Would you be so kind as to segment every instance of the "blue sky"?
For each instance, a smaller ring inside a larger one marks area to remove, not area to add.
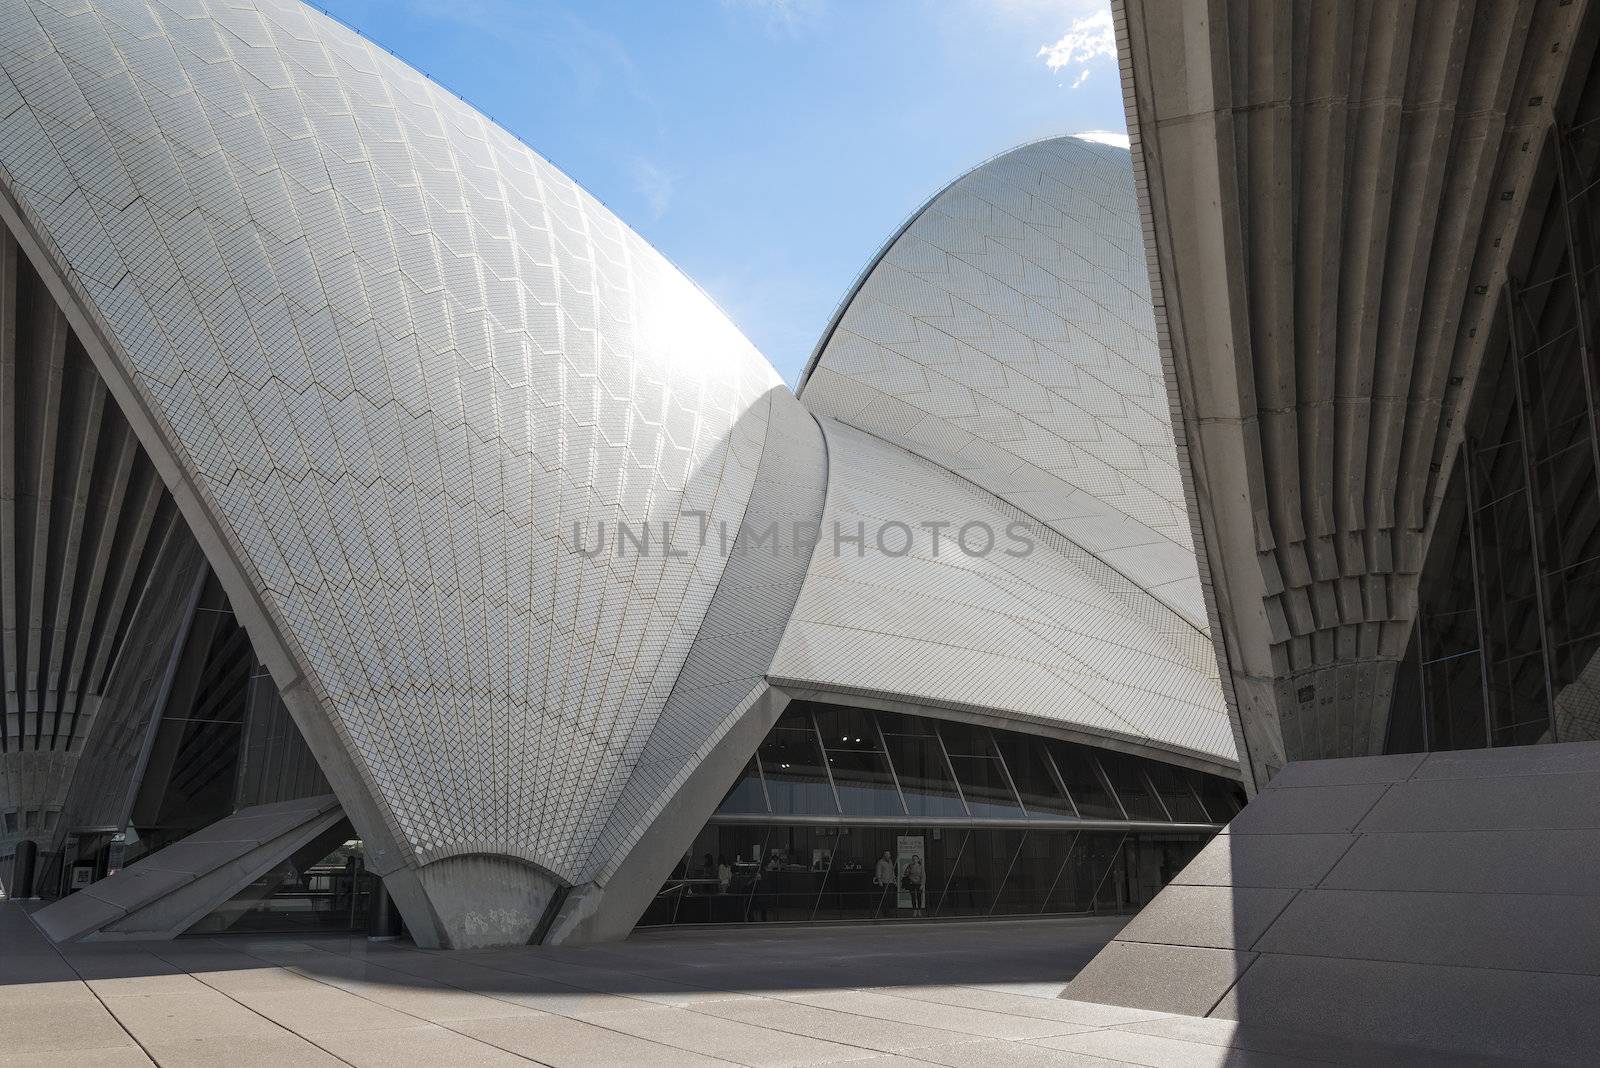
[[[1123,113],[1107,0],[321,0],[328,11],[439,81],[506,127],[588,189],[702,286],[792,384],[836,305],[864,265],[916,207],[954,177],[993,154],[1040,137],[1090,130],[1124,131]]]

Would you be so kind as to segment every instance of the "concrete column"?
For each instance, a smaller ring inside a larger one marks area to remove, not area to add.
[[[34,884],[37,859],[37,845],[34,841],[25,839],[17,843],[13,864],[13,884],[10,895],[17,899],[31,899],[36,897]]]

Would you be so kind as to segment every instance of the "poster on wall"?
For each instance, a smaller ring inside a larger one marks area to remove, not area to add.
[[[108,849],[106,873],[107,877],[116,874],[123,866],[126,850],[126,833],[118,833],[113,835]]]
[[[924,907],[926,873],[924,836],[918,835],[898,835],[896,839],[896,871],[898,890],[897,907],[920,912]]]

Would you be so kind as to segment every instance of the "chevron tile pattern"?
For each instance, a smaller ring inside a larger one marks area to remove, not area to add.
[[[283,701],[421,938],[447,946],[528,940],[562,886],[605,887],[696,772],[773,685],[802,685],[972,710],[1229,769],[1235,760],[1199,590],[1154,337],[1125,152],[1070,140],[1031,145],[978,167],[923,210],[864,278],[829,331],[799,401],[706,296],[599,203],[505,131],[391,56],[296,0],[0,0],[0,215],[54,297],[45,334],[71,343],[82,367],[67,400],[101,411],[147,472],[139,501],[159,511],[172,575],[213,571]],[[1022,530],[1036,552],[969,556],[953,546],[836,553],[831,529],[928,522]],[[155,700],[153,655],[177,587],[146,599],[136,665],[109,688],[127,707]],[[112,767],[138,734],[131,712],[92,738],[86,766]],[[5,670],[46,647],[7,602]],[[60,777],[56,763],[14,761],[22,775]],[[48,534],[80,524],[63,496]],[[106,811],[121,794],[101,791],[79,807]],[[31,378],[4,398],[49,394]],[[7,731],[41,728],[8,708]]]
[[[1231,764],[1235,752],[1210,643],[1205,636],[1093,554],[972,483],[903,448],[831,419],[823,419],[831,468],[820,543],[771,674],[780,683],[902,699],[1069,727],[1091,739],[1108,737]],[[864,550],[849,539],[865,532]]]
[[[1024,145],[975,169],[932,199],[887,246],[843,306],[801,386],[808,408],[887,439],[966,477],[1102,559],[1200,630],[1206,626],[1155,330],[1128,156],[1123,150],[1070,137]]]
[[[767,687],[766,675],[779,649],[812,561],[809,532],[796,538],[794,531],[820,531],[830,469],[820,426],[783,388],[772,391],[768,433],[748,507],[729,548],[727,565],[671,693],[610,816],[585,876],[608,878],[691,773]]]
[[[114,355],[278,631],[413,864],[464,852],[510,854],[574,879],[675,682],[723,567],[720,555],[587,558],[574,550],[574,525],[654,522],[691,509],[737,526],[753,486],[775,373],[693,285],[564,175],[454,97],[326,17],[296,3],[136,2],[0,4],[0,157],[7,189],[117,350]]]

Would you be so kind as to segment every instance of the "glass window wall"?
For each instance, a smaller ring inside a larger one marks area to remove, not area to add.
[[[1076,818],[1079,814],[1054,765],[1048,746],[1033,738],[1007,731],[994,731],[993,735],[1024,808],[1029,816],[1035,818]]]
[[[1020,819],[1025,815],[988,728],[960,722],[947,721],[939,724],[939,732],[971,816],[978,818]]]
[[[1405,658],[1398,666],[1385,746],[1388,752],[1434,751],[1600,738],[1600,501],[1600,364],[1595,359],[1600,330],[1600,190],[1593,178],[1600,127],[1580,124],[1557,131],[1540,163],[1552,194],[1552,207],[1527,251],[1533,275],[1506,281],[1497,304],[1461,445],[1451,459],[1418,588],[1418,610]]]
[[[763,741],[758,754],[760,769],[766,784],[767,799],[773,811],[810,815],[837,814],[839,810],[831,780],[822,756],[819,737],[808,715],[791,711],[783,717]]]
[[[772,922],[937,917],[947,918],[1119,911],[1142,906],[1244,803],[1237,781],[1122,753],[965,722],[820,703],[794,702],[789,706],[654,902],[644,924]]]
[[[829,769],[841,810],[845,815],[864,816],[899,816],[905,814],[897,784],[885,753],[875,720],[868,710],[839,706],[818,706],[812,712],[817,731],[826,749]]]
[[[224,933],[321,933],[365,930],[375,879],[364,867],[364,846],[345,819],[332,831],[309,844],[302,852],[264,873],[228,901],[187,930],[191,936]]]
[[[719,817],[785,816],[928,820],[1063,820],[1219,824],[1231,819],[1243,802],[1234,780],[1123,753],[963,722],[810,702],[794,702],[788,707],[718,808]]]
[[[1182,768],[1147,761],[1146,772],[1170,818],[1176,822],[1208,822],[1208,815],[1200,800],[1190,775]]]
[[[880,712],[876,714],[910,817],[939,817],[958,818],[968,815],[962,796],[956,785],[934,721],[895,713]]]
[[[1124,820],[1129,818],[1110,789],[1108,781],[1093,751],[1089,748],[1052,740],[1047,745],[1047,749],[1081,817],[1085,819],[1112,820]]]
[[[723,801],[720,810],[731,813],[763,813],[770,810],[766,795],[766,790],[758,761],[753,757],[746,766],[739,779]]]
[[[1220,824],[1229,822],[1244,806],[1245,798],[1242,787],[1237,783],[1215,776],[1194,772],[1193,778],[1210,822]]]
[[[642,926],[706,923],[757,923],[981,917],[1129,912],[1144,906],[1199,850],[1210,836],[1203,832],[1126,832],[1090,830],[852,826],[708,825],[698,837],[689,854],[729,867],[729,881],[698,877],[699,859],[689,866],[692,878],[668,880],[641,921]]]
[[[1153,787],[1148,776],[1147,766],[1151,763],[1116,751],[1104,750],[1094,755],[1103,770],[1129,819],[1167,822],[1175,819],[1168,812]]]

